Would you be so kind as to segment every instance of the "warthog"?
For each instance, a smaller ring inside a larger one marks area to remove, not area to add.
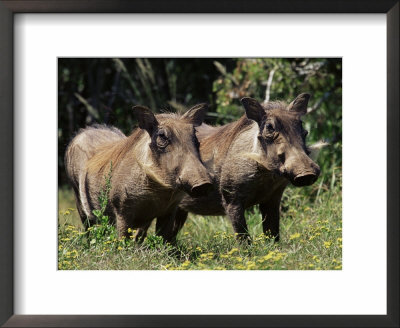
[[[75,193],[77,207],[82,221],[86,227],[96,222],[92,211],[100,208],[99,196],[104,187],[105,179],[112,165],[111,186],[106,214],[116,225],[120,237],[129,235],[128,230],[143,227],[146,231],[154,217],[172,217],[176,207],[186,192],[194,197],[202,196],[212,187],[211,180],[199,156],[199,146],[195,133],[195,126],[199,126],[203,121],[207,108],[207,104],[198,104],[181,116],[173,113],[154,115],[150,109],[140,106],[133,107],[133,111],[139,123],[139,128],[134,129],[128,138],[119,129],[99,125],[82,129],[71,142],[66,150],[65,159],[66,170]]]
[[[263,105],[251,98],[243,98],[241,101],[245,109],[246,114],[237,121],[220,127],[213,127],[203,124],[197,128],[197,136],[200,142],[200,154],[210,173],[214,178],[214,191],[206,196],[195,197],[185,196],[181,202],[177,211],[174,224],[164,228],[164,235],[169,235],[169,239],[174,239],[186,220],[188,212],[204,215],[228,215],[234,230],[238,235],[239,239],[249,239],[244,212],[246,208],[258,204],[262,215],[263,232],[274,236],[279,241],[280,202],[284,189],[290,182],[296,186],[305,186],[313,184],[319,176],[320,168],[309,156],[311,149],[306,147],[305,139],[308,132],[302,126],[301,116],[307,113],[307,106],[310,96],[306,94],[301,94],[288,105],[281,102],[270,102]]]

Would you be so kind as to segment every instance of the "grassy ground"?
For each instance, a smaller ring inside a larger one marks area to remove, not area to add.
[[[118,239],[114,227],[106,224],[91,227],[89,232],[84,232],[76,210],[72,190],[65,188],[59,189],[59,269],[76,270],[119,269],[130,270],[134,269],[145,270],[184,270],[201,269],[222,270],[227,269],[246,270],[340,270],[342,266],[342,205],[341,180],[337,170],[328,186],[321,177],[314,186],[303,188],[287,188],[282,203],[281,228],[281,241],[276,243],[262,234],[261,217],[257,207],[247,211],[246,216],[249,228],[253,241],[251,245],[240,244],[235,239],[231,225],[226,217],[204,217],[191,215],[178,237],[178,246],[164,245],[158,236],[154,236],[154,226],[149,230],[149,234],[143,244],[139,245],[132,240]]]

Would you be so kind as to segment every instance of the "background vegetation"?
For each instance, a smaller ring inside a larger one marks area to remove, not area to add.
[[[58,72],[59,92],[58,115],[59,209],[59,267],[63,269],[287,269],[341,269],[341,135],[342,131],[341,84],[341,59],[331,58],[288,58],[284,59],[266,58],[214,58],[191,59],[186,58],[150,59],[66,59],[59,59]],[[322,139],[331,143],[321,152],[318,162],[322,170],[321,177],[314,185],[306,188],[287,188],[282,205],[281,242],[275,243],[261,236],[261,224],[260,215],[257,208],[249,210],[246,215],[254,242],[251,246],[240,245],[235,242],[230,223],[224,218],[191,216],[179,236],[179,247],[175,248],[162,244],[152,232],[143,245],[137,245],[130,240],[118,240],[114,230],[103,220],[101,225],[88,233],[83,233],[75,207],[72,191],[67,184],[63,160],[66,145],[80,128],[93,123],[104,123],[116,126],[127,134],[137,125],[130,110],[133,104],[146,105],[156,112],[163,110],[182,111],[199,102],[208,102],[211,106],[205,122],[212,124],[224,124],[235,120],[245,113],[239,101],[244,96],[254,97],[261,101],[268,100],[282,100],[290,102],[301,91],[313,94],[308,107],[309,113],[304,119],[306,129],[310,131],[308,138],[309,144]]]

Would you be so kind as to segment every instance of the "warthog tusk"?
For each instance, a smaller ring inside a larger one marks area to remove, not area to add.
[[[266,167],[265,162],[264,164],[263,158],[260,154],[254,153],[243,153],[242,156],[244,157],[255,161],[264,167]]]
[[[163,179],[152,169],[151,169],[150,165],[141,163],[142,162],[138,161],[137,162],[141,168],[145,173],[148,178],[154,182],[165,188],[171,188],[171,186],[163,181]]]
[[[324,141],[319,141],[314,144],[308,147],[308,149],[310,152],[310,153],[309,157],[315,161],[316,160],[317,160],[319,154],[322,148],[330,144]]]

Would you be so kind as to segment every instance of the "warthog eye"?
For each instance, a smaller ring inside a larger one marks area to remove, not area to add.
[[[274,132],[274,128],[272,124],[271,123],[267,123],[266,126],[266,128],[270,134],[271,133]]]
[[[168,144],[169,143],[169,139],[168,138],[163,130],[159,130],[161,131],[158,131],[157,136],[156,143],[157,141],[157,146],[161,148],[165,148]]]

